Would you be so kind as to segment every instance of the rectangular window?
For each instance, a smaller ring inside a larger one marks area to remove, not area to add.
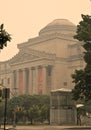
[[[67,86],[67,82],[62,83],[65,85],[63,86]]]
[[[8,83],[9,85],[10,83],[10,79],[9,77],[7,81]]]
[[[3,86],[4,80],[4,79],[2,79],[1,83]]]
[[[47,72],[48,76],[51,76],[51,66],[48,66],[47,68]]]

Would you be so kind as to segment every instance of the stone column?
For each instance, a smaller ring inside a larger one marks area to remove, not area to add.
[[[14,95],[16,96],[18,94],[19,82],[19,70],[15,70],[15,74],[13,71],[13,85]]]
[[[36,72],[34,66],[32,69],[32,94],[35,94],[36,90],[35,91],[36,85]]]
[[[23,94],[27,93],[26,92],[26,69],[22,69],[23,73]]]
[[[46,89],[47,85],[46,87],[46,80],[47,82],[46,77],[46,66],[43,66],[43,89],[42,93],[45,94],[46,94],[47,90]]]
[[[16,84],[15,88],[19,88],[19,70],[16,70]]]
[[[10,89],[12,93],[14,90],[15,85],[14,82],[14,71],[13,69],[11,73],[10,84]],[[11,98],[13,96],[11,93]]]
[[[57,74],[55,66],[50,66],[52,67],[51,74],[51,84],[50,88],[51,86],[50,90],[56,89],[56,72]]]
[[[32,68],[29,68],[29,94],[31,94],[33,93],[32,90],[33,92],[32,87]]]
[[[38,67],[35,67],[35,71],[36,75],[35,80],[36,84],[35,85],[35,93],[38,94]]]
[[[31,74],[32,79],[31,79],[30,83],[31,81],[31,88],[32,94],[38,94],[38,67],[32,67]]]

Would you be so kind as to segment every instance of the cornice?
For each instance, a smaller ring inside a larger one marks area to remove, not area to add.
[[[75,44],[69,44],[68,47],[71,48],[78,47],[82,47],[83,43],[84,42],[81,42],[77,40],[76,40]]]
[[[67,62],[67,59],[69,58],[58,57],[57,56],[55,60],[58,61],[63,62]]]
[[[73,55],[68,58],[68,62],[79,60],[83,60],[83,54],[78,54],[80,55]]]
[[[3,61],[0,62],[0,65],[9,63],[10,58],[9,60]]]
[[[31,46],[44,42],[54,39],[58,38],[64,40],[76,42],[77,40],[74,39],[72,34],[71,33],[67,34],[57,33],[57,32],[49,35],[39,36],[28,40],[28,41],[17,45],[18,48],[21,49],[25,47]]]
[[[79,64],[80,65],[68,66],[69,69],[73,69],[82,68],[84,66],[82,66]]]
[[[31,60],[20,62],[16,62],[12,64],[9,65],[14,66],[18,65],[16,66],[28,63],[32,64],[31,63],[35,64],[33,63],[40,63],[41,61],[45,62],[43,61],[49,61],[53,62],[55,60],[51,59],[43,58],[38,58],[40,59]]]
[[[0,75],[4,74],[8,74],[12,72],[11,71],[10,68],[9,70],[5,71],[7,70],[0,70]]]
[[[40,30],[39,35],[45,35],[43,34],[47,33],[55,31],[53,32],[57,31],[55,32],[61,31],[59,32],[65,31],[69,31],[76,32],[76,26],[68,25],[55,25],[51,26],[47,26]]]

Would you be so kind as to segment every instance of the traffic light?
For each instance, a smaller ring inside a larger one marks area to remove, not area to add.
[[[3,88],[2,95],[3,98],[10,98],[10,88]]]
[[[2,98],[0,96],[0,102],[2,102]]]
[[[4,88],[0,87],[0,101],[1,99],[10,98],[10,88]]]
[[[2,89],[0,87],[0,97],[2,97]]]
[[[0,102],[2,102],[2,88],[0,86]]]
[[[16,112],[21,111],[22,111],[22,107],[21,107],[17,105],[15,108],[15,110]]]
[[[19,111],[22,111],[22,109],[23,108],[19,107]]]

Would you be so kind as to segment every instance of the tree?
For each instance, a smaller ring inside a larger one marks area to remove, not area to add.
[[[0,49],[2,49],[7,46],[7,42],[9,41],[10,42],[11,41],[11,37],[9,33],[4,29],[4,24],[1,24],[0,27]]]
[[[91,100],[91,16],[87,15],[83,15],[83,14],[81,15],[83,20],[79,22],[79,25],[77,25],[77,30],[76,34],[77,33],[74,37],[76,39],[83,42],[82,46],[84,49],[84,53],[83,51],[84,55],[83,58],[86,64],[84,69],[82,70],[83,69],[79,70],[76,70],[74,74],[72,75],[73,81],[75,84],[74,89],[72,91],[73,95],[73,99],[76,100],[86,101]]]
[[[29,112],[29,117],[31,121],[31,125],[35,120],[37,121],[41,121],[39,122],[43,123],[43,121],[47,120],[49,123],[49,115],[50,117],[49,113],[50,107],[49,108],[50,104],[50,100],[49,96],[45,95],[35,95],[31,96],[31,101],[30,105],[31,103],[30,108],[28,112]]]
[[[8,105],[7,103],[8,107],[6,108],[8,108],[7,112],[12,114],[7,115],[8,121],[9,119],[9,118],[13,120],[13,114],[15,111],[17,122],[19,121],[26,122],[28,121],[32,123],[31,124],[35,123],[37,120],[37,122],[41,122],[45,121],[45,120],[49,122],[49,118],[50,114],[49,116],[50,104],[50,100],[49,96],[45,95],[27,95],[23,94],[25,95],[20,95],[9,100]],[[23,108],[20,110],[16,108],[18,108]]]

